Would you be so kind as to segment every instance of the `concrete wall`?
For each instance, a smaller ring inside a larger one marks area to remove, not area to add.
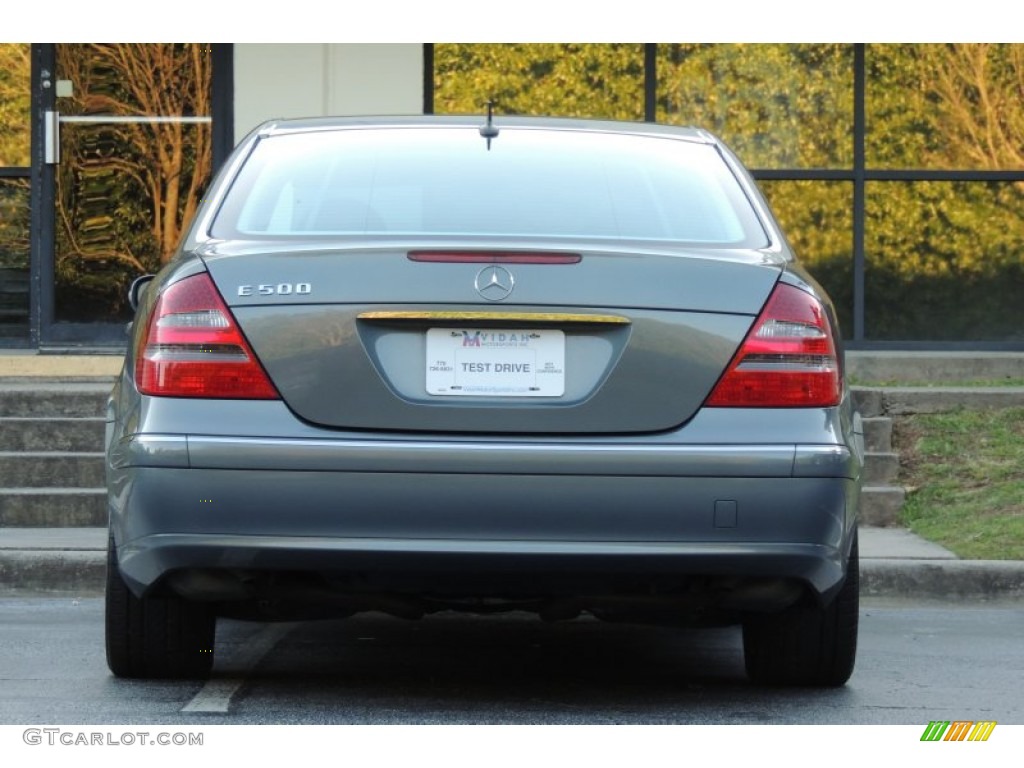
[[[388,114],[421,114],[423,102],[423,46],[419,44],[264,44],[240,43],[234,45],[234,122],[236,143],[257,125],[267,119],[332,115]]]

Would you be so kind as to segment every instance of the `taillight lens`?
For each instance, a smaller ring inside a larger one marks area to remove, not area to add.
[[[831,327],[823,306],[813,295],[795,287],[780,282],[771,297],[705,405],[713,407],[826,407],[838,405],[841,397],[841,374]]]
[[[158,299],[148,324],[143,342],[136,356],[136,383],[140,392],[147,395],[183,397],[251,399],[278,399],[279,395],[250,348],[208,274],[204,273],[187,278],[169,287]]]

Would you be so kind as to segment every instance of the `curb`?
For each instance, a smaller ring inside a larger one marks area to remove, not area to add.
[[[909,560],[861,558],[861,596],[868,597],[968,601],[993,600],[1024,600],[1024,561]],[[100,595],[104,590],[106,553],[94,550],[62,550],[54,551],[0,550],[0,596],[37,595]]]
[[[105,553],[94,551],[68,550],[42,552],[21,550],[0,551],[0,596],[16,596],[22,593],[60,595],[102,594],[105,586],[106,561]]]
[[[906,597],[924,599],[961,600],[1024,599],[1024,561],[965,560],[869,560],[861,559],[861,595],[875,597]]]

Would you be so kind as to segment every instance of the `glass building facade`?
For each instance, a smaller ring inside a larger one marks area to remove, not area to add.
[[[721,136],[752,170],[798,254],[836,302],[844,336],[853,348],[1024,350],[1024,62],[1024,44],[556,44],[423,44],[423,112],[483,114],[490,99],[500,114],[538,114],[699,125]],[[245,111],[245,123],[277,115],[287,98],[266,97],[267,73],[252,64],[270,55],[288,89],[312,71],[345,60],[341,43],[314,61],[301,46],[249,46],[238,61],[255,72],[235,71],[235,50],[247,44],[0,44],[0,346],[123,344],[126,287],[136,275],[158,269],[169,257],[213,170],[231,148],[238,88],[263,111]],[[322,82],[314,105],[368,79],[370,72],[338,64],[333,86]],[[399,84],[415,100],[421,86],[414,45],[411,73]],[[373,68],[385,69],[394,46],[377,46]]]
[[[803,262],[836,300],[844,337],[855,347],[1024,349],[1024,100],[1019,95],[1024,76],[1024,44],[665,44],[437,44],[428,47],[425,111],[437,113],[482,113],[488,100],[495,100],[497,114],[545,114],[698,125],[725,139],[753,172]]]
[[[155,272],[170,258],[208,183],[214,159],[212,118],[214,49],[210,44],[64,43],[54,44],[0,43],[0,346],[124,346],[124,324],[132,315],[126,299],[127,288],[138,275]]]

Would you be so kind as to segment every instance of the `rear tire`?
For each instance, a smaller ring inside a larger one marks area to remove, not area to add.
[[[129,678],[199,678],[207,676],[212,666],[216,616],[207,606],[190,602],[175,596],[136,597],[129,589],[120,573],[112,536],[108,544],[105,629],[106,633],[106,656],[109,669],[115,676]]]
[[[743,637],[746,672],[755,683],[769,685],[840,686],[846,683],[853,671],[856,656],[859,610],[859,556],[857,536],[855,532],[850,554],[846,578],[837,596],[826,606],[822,606],[812,599],[806,599],[777,614],[752,618],[743,624]]]

